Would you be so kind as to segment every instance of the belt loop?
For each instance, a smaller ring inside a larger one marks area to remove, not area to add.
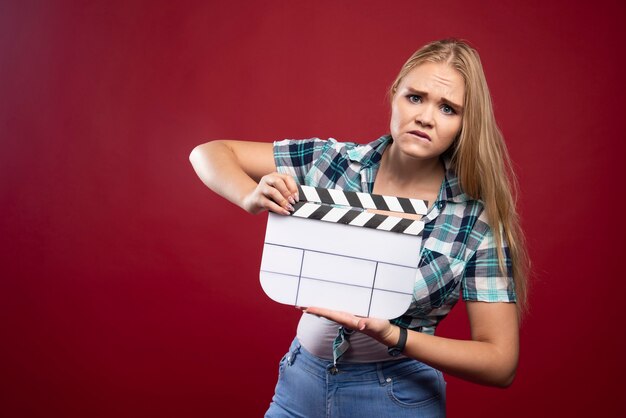
[[[386,384],[387,382],[383,372],[383,362],[378,362],[376,363],[377,371],[377,375],[379,379],[379,383],[382,385]]]

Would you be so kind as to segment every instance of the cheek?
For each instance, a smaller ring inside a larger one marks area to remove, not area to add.
[[[396,105],[393,105],[391,111],[390,124],[390,128],[391,132],[397,131],[401,123],[400,122],[401,118],[400,117],[400,113]]]
[[[410,121],[410,116],[409,112],[406,108],[406,106],[402,106],[402,104],[394,103],[391,108],[391,114],[390,123],[392,127],[396,127],[397,129],[406,124],[409,119]]]
[[[449,142],[452,142],[459,132],[462,126],[462,121],[460,120],[456,120],[454,121],[450,121],[445,127],[445,132],[444,134],[446,138]]]

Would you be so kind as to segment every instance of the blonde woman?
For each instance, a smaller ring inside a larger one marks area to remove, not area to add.
[[[485,385],[508,387],[514,379],[518,361],[518,324],[526,299],[526,258],[523,237],[515,210],[513,191],[514,178],[503,139],[494,119],[490,95],[477,51],[461,40],[450,39],[429,43],[410,56],[390,89],[391,109],[390,133],[364,145],[319,139],[278,141],[273,144],[220,140],[196,146],[189,157],[199,178],[211,189],[252,214],[267,210],[287,216],[298,199],[297,184],[423,199],[432,202],[427,212],[412,306],[403,316],[390,321],[312,307],[303,308],[295,340],[279,364],[279,379],[266,417],[386,417],[445,416],[445,383],[442,372]],[[465,299],[471,330],[471,340],[456,340],[435,335],[435,329],[461,296]]]

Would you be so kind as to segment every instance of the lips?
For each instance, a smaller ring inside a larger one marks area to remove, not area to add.
[[[411,134],[419,137],[426,140],[431,141],[431,139],[429,135],[421,131],[417,130],[414,130],[409,132]]]

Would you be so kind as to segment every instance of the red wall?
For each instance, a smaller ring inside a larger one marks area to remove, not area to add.
[[[623,398],[626,348],[621,300],[626,289],[622,265],[625,231],[623,213],[625,7],[622,1],[599,0],[590,5],[567,1],[401,1],[233,2],[221,1],[106,1],[82,2],[11,1],[0,6],[0,416],[9,417],[209,417],[219,404],[238,411],[237,416],[262,416],[273,392],[278,362],[294,334],[299,312],[268,300],[257,282],[266,215],[252,216],[218,198],[198,181],[187,159],[193,146],[214,138],[262,140],[319,136],[366,142],[387,132],[389,112],[384,93],[407,56],[428,41],[452,35],[470,40],[481,53],[500,122],[518,173],[522,192],[520,206],[534,264],[531,311],[523,324],[519,372],[514,385],[506,390],[486,388],[447,377],[450,417],[615,416],[626,414]],[[468,337],[467,319],[460,305],[440,328],[440,336]]]

